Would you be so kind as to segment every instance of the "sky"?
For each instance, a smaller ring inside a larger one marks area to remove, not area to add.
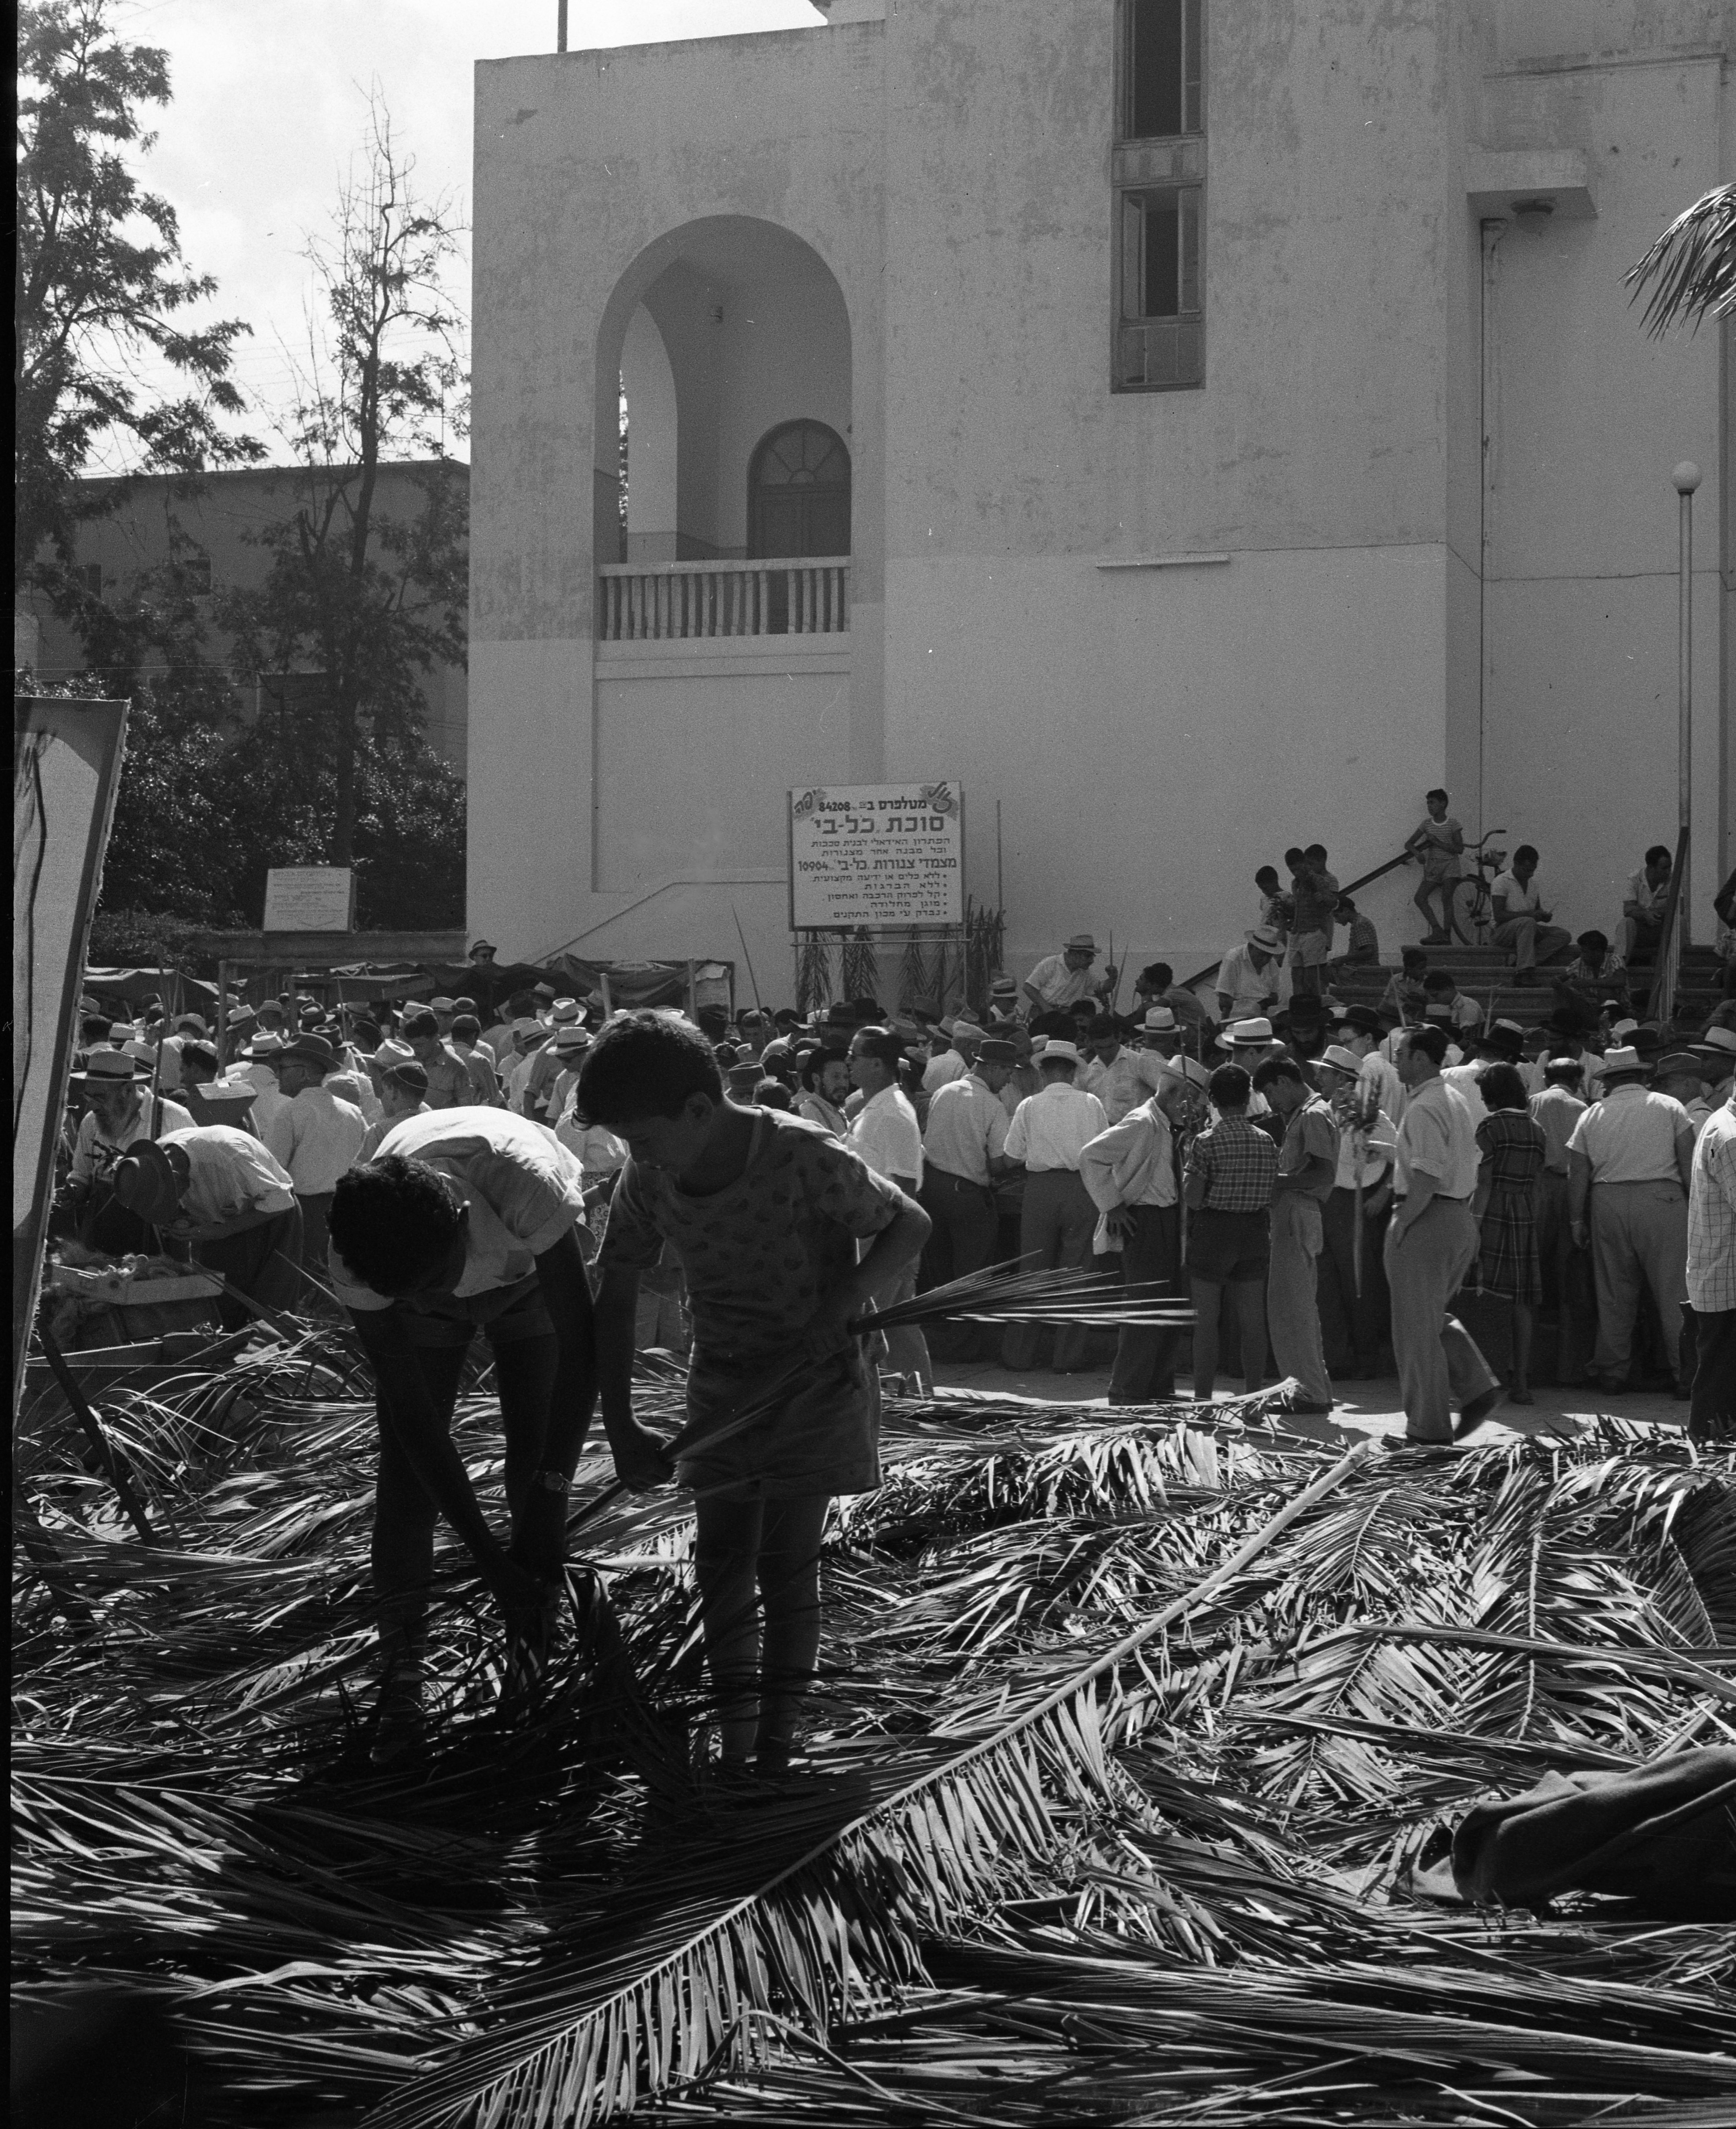
[[[416,159],[416,183],[425,198],[449,197],[460,221],[469,221],[473,62],[556,48],[557,0],[301,0],[271,7],[254,0],[118,0],[113,19],[126,41],[162,47],[168,54],[174,101],[145,117],[158,133],[155,148],[136,163],[143,183],[176,207],[187,264],[220,283],[211,315],[246,318],[254,332],[239,343],[233,372],[257,404],[244,424],[278,461],[286,455],[270,425],[291,393],[290,352],[307,345],[307,237],[326,223],[339,183],[363,136],[370,85],[378,84],[399,145]],[[573,50],[811,26],[824,19],[806,0],[570,0],[568,45]],[[468,250],[454,274],[459,302],[468,299]]]

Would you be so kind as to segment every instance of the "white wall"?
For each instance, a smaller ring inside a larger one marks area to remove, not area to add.
[[[679,426],[675,378],[659,329],[643,304],[631,316],[624,341],[621,369],[628,412],[628,560],[655,562],[677,560]]]

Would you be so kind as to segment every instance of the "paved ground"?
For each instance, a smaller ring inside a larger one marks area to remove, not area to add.
[[[1587,1391],[1537,1388],[1532,1407],[1506,1405],[1477,1438],[1496,1439],[1500,1431],[1581,1431],[1600,1412],[1677,1427],[1685,1426],[1688,1407],[1665,1393],[1631,1393],[1612,1398]],[[1054,1402],[1103,1406],[1107,1403],[1108,1370],[1062,1374],[1038,1371],[1015,1374],[992,1363],[936,1365],[937,1385],[965,1388],[986,1393],[1008,1393]],[[1341,1401],[1329,1418],[1295,1417],[1284,1422],[1287,1431],[1336,1440],[1350,1436],[1403,1434],[1405,1422],[1396,1378],[1343,1383],[1338,1386]],[[1220,1400],[1233,1393],[1220,1388]],[[1177,1401],[1191,1402],[1186,1393]]]

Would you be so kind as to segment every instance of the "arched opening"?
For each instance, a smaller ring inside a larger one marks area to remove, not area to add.
[[[850,460],[846,445],[834,430],[816,420],[800,419],[781,423],[760,441],[750,460],[748,499],[749,554],[751,558],[843,556],[850,553]]]

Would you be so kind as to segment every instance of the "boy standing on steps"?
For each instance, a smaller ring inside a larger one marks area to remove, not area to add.
[[[1444,789],[1435,788],[1425,793],[1426,817],[1405,841],[1405,850],[1420,859],[1424,875],[1413,900],[1429,926],[1423,941],[1424,945],[1452,943],[1452,895],[1462,875],[1461,859],[1465,845],[1461,822],[1448,815],[1449,796]]]
[[[848,1326],[913,1270],[930,1228],[927,1214],[894,1184],[819,1126],[785,1113],[725,1101],[716,1060],[704,1035],[675,1015],[643,1011],[618,1017],[599,1033],[581,1067],[575,1112],[625,1141],[632,1155],[616,1186],[598,1257],[597,1362],[603,1417],[612,1434],[632,1432],[630,1385],[638,1280],[669,1244],[684,1271],[694,1336],[687,1395],[689,1422],[722,1426],[765,1381],[802,1357],[811,1365],[775,1412],[707,1454],[702,1442],[678,1466],[682,1480],[698,1491],[697,1562],[707,1660],[721,1710],[722,1764],[775,1775],[787,1767],[797,1711],[815,1670],[820,1632],[819,1560],[826,1511],[835,1494],[870,1491],[879,1484],[876,1373]]]

